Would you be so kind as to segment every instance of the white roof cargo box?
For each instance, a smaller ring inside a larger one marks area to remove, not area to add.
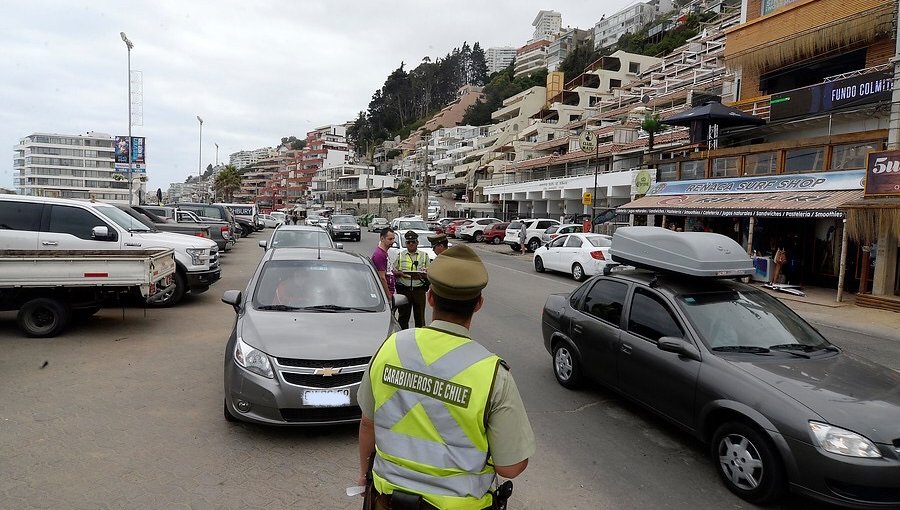
[[[753,275],[754,267],[750,258],[741,246],[733,240],[720,234],[699,232],[677,232],[659,227],[621,227],[614,232],[610,252],[611,257],[614,261],[638,267],[702,277],[728,278]]]

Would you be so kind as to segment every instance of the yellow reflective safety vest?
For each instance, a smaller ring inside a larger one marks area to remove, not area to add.
[[[425,270],[428,265],[429,259],[426,253],[417,250],[415,254],[411,253],[407,250],[403,250],[398,256],[397,265],[398,269],[402,272],[420,272]],[[422,280],[400,277],[398,282],[409,287],[418,287],[426,285]]]
[[[492,501],[490,491],[496,476],[489,454],[486,427],[488,405],[500,358],[471,339],[429,328],[402,330],[387,339],[373,360],[369,374],[375,402],[374,422],[376,446],[373,474],[374,486],[381,494],[390,494],[396,489],[422,495],[425,500],[439,509],[482,509],[490,506]]]

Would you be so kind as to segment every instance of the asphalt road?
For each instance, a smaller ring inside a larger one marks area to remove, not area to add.
[[[255,244],[266,232],[242,240],[222,261],[223,279],[205,294],[188,298],[178,307],[164,310],[106,309],[58,338],[46,340],[28,339],[18,334],[12,313],[0,313],[0,403],[0,508],[273,508],[358,509],[361,500],[344,496],[344,488],[353,484],[357,470],[355,426],[303,429],[272,428],[228,423],[222,417],[222,368],[225,342],[233,324],[233,310],[218,300],[226,289],[243,289],[262,252]],[[509,362],[527,408],[539,447],[527,470],[517,480],[511,508],[546,509],[664,508],[671,509],[755,508],[730,494],[719,482],[704,447],[647,412],[598,387],[572,392],[556,384],[540,333],[540,310],[549,293],[570,291],[576,284],[567,276],[534,273],[528,257],[509,255],[502,249],[479,249],[491,275],[484,307],[474,320],[473,336]],[[842,347],[896,367],[900,356],[895,342],[824,328],[826,335],[839,335]],[[364,233],[363,243],[344,243],[347,250],[370,254],[378,236]],[[777,509],[809,508],[812,502],[793,496]]]

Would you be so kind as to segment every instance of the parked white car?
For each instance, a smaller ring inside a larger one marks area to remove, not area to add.
[[[535,219],[514,220],[507,228],[503,242],[511,247],[515,251],[520,251],[520,240],[519,233],[524,223],[526,230],[526,244],[528,251],[534,251],[541,246],[543,233],[549,227],[561,224],[558,220],[546,218],[539,218]]]
[[[609,249],[611,245],[611,238],[607,235],[574,233],[561,235],[549,243],[535,250],[534,259],[534,267],[537,272],[543,272],[547,270],[559,271],[571,274],[576,281],[583,281],[586,277],[601,273],[606,265],[610,262]]]
[[[542,242],[546,244],[546,243],[550,242],[560,235],[571,233],[583,233],[583,225],[573,223],[571,224],[562,224],[550,227],[546,229],[542,236]]]
[[[267,214],[261,214],[258,216],[265,228],[276,228],[284,223],[283,221],[272,216]]]
[[[456,233],[456,237],[466,240],[473,240],[478,243],[482,242],[484,238],[483,233],[491,224],[501,222],[501,220],[497,218],[478,218],[471,221],[473,222],[458,227]]]

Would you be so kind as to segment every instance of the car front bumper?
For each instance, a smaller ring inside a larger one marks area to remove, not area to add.
[[[831,454],[810,444],[790,438],[786,438],[790,453],[794,457],[795,465],[799,467],[791,484],[793,489],[814,498],[852,508],[900,508],[900,453],[891,445],[880,445],[883,457],[879,459],[858,458]]]
[[[324,389],[313,385],[306,386],[287,382],[282,371],[286,368],[274,364],[275,378],[269,379],[245,370],[235,363],[232,356],[228,355],[225,365],[225,404],[233,416],[244,421],[277,426],[308,426],[329,425],[358,422],[361,416],[361,412],[357,402],[357,389],[363,372],[359,371],[354,383],[327,388],[327,389],[345,391],[349,394],[349,405],[333,406],[304,405],[304,393]],[[241,412],[236,405],[241,401],[248,403],[250,408],[245,412]]]
[[[356,238],[361,235],[360,230],[336,230],[331,233],[332,238],[336,239],[343,238]]]
[[[212,270],[191,272],[186,273],[187,284],[191,292],[196,294],[204,292],[213,284],[221,278],[221,269],[217,268]]]

